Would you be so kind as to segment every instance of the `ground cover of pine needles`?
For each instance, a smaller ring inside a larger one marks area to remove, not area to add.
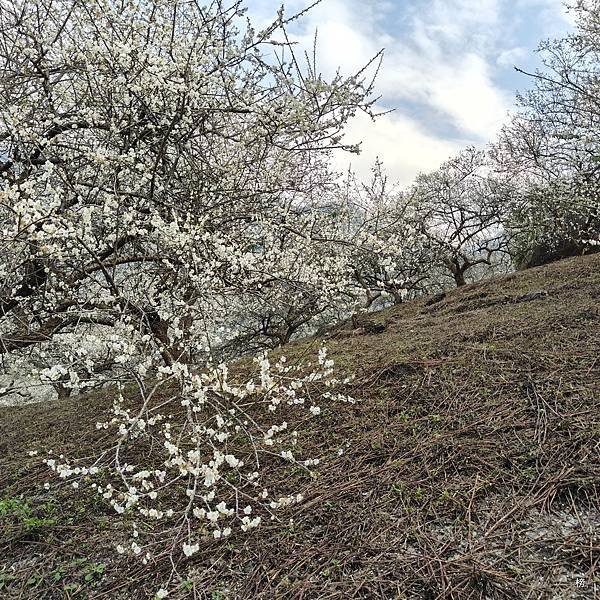
[[[306,500],[251,534],[235,533],[227,542],[207,541],[198,554],[177,563],[179,578],[169,598],[249,599],[254,598],[491,598],[591,598],[600,593],[600,255],[575,258],[452,291],[432,304],[425,298],[370,316],[362,325],[333,327],[324,337],[340,371],[357,374],[349,392],[360,401],[355,404],[322,404],[323,418],[305,422],[299,442],[309,455],[323,458],[313,477],[286,464],[272,464],[270,478],[280,481],[279,489],[302,492]],[[69,456],[88,457],[110,444],[110,436],[94,427],[112,405],[107,391],[50,403],[0,409],[0,598],[151,598],[171,569],[168,553],[146,564],[116,555],[113,548],[122,531],[110,508],[94,497],[58,485],[45,490],[43,484],[57,480],[39,460],[46,448]],[[318,350],[320,337],[294,343],[281,351],[291,359]],[[40,456],[29,457],[31,449],[40,449]]]

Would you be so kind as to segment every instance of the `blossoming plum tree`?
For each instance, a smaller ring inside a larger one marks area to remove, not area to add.
[[[427,292],[436,286],[432,266],[435,262],[435,248],[424,233],[417,208],[409,194],[389,185],[387,177],[380,162],[375,162],[370,182],[360,182],[350,174],[345,186],[340,211],[343,216],[343,229],[338,235],[350,243],[346,248],[347,260],[354,279],[354,290],[348,289],[355,294],[357,307],[363,310],[392,303],[397,304]]]
[[[197,547],[188,522],[199,518],[214,537],[229,535],[234,521],[248,530],[261,520],[242,500],[247,485],[259,485],[259,451],[255,449],[254,469],[248,471],[230,449],[238,435],[267,446],[283,437],[288,424],[263,422],[251,411],[265,406],[268,419],[280,404],[304,405],[303,387],[321,379],[333,386],[330,361],[320,355],[320,370],[292,376],[281,362],[274,377],[267,357],[260,358],[260,383],[229,384],[226,367],[211,362],[214,346],[239,333],[231,330],[230,307],[244,307],[249,296],[257,300],[241,316],[245,323],[257,306],[273,306],[284,297],[291,320],[281,339],[327,306],[349,280],[342,252],[338,258],[321,209],[330,182],[329,153],[334,149],[357,150],[340,141],[345,122],[361,109],[371,115],[373,79],[366,68],[352,76],[321,77],[314,61],[301,66],[288,33],[288,24],[302,15],[286,17],[282,8],[269,26],[257,32],[245,19],[243,3],[215,0],[206,4],[175,0],[0,0],[0,349],[5,370],[29,368],[34,375],[64,391],[79,390],[108,381],[137,385],[139,401],[135,409],[126,406],[123,392],[115,397],[114,420],[99,427],[115,426],[118,440],[111,458],[90,467],[73,466],[49,457],[48,464],[65,477],[94,476],[99,468],[111,468],[116,480],[95,489],[119,511],[137,510],[144,519],[179,518],[176,540],[185,537],[184,553],[191,554]],[[149,469],[124,458],[128,445],[158,434],[168,458]],[[152,409],[153,402],[168,381],[172,401],[183,405],[187,420],[177,431],[166,413]],[[151,504],[173,483],[185,481],[185,503],[164,510]],[[274,509],[295,499],[273,499],[265,492],[263,504]],[[281,451],[283,460],[296,460],[289,449]],[[240,477],[224,478],[224,470],[234,470]],[[143,552],[136,540],[130,547],[134,554]],[[311,404],[310,415],[318,415],[320,408]]]
[[[302,71],[287,39],[284,12],[260,33],[242,25],[243,8],[238,1],[227,8],[221,1],[203,7],[185,1],[124,2],[105,0],[84,3],[26,0],[2,3],[1,19],[0,158],[3,250],[0,265],[0,351],[7,356],[26,352],[37,364],[52,349],[52,380],[68,373],[74,386],[95,378],[99,360],[105,369],[143,354],[165,364],[190,363],[209,347],[206,335],[217,301],[225,311],[228,299],[243,292],[263,295],[283,284],[321,293],[334,279],[323,275],[321,245],[327,241],[321,230],[315,237],[320,193],[330,181],[326,155],[340,144],[340,131],[356,110],[370,110],[371,83],[363,72],[347,79],[338,74],[330,83],[317,74],[315,64]],[[333,285],[338,288],[340,268],[330,265],[337,278]],[[110,331],[99,344],[98,329]]]
[[[503,171],[515,190],[507,207],[505,221],[513,244],[522,256],[535,249],[560,256],[561,252],[579,253],[598,247],[600,237],[600,153],[598,143],[600,120],[600,106],[597,91],[600,74],[600,4],[595,0],[581,0],[570,6],[577,26],[575,32],[561,39],[543,41],[539,48],[542,68],[534,73],[525,73],[533,82],[532,89],[519,97],[519,110],[502,130],[493,150],[496,168]]]

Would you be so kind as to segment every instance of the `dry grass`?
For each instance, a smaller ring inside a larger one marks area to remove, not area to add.
[[[208,542],[197,555],[178,564],[182,582],[171,598],[285,598],[326,599],[367,598],[591,598],[600,591],[599,489],[600,485],[600,255],[563,261],[451,292],[441,301],[426,307],[426,299],[388,310],[373,317],[387,326],[381,334],[337,329],[330,331],[328,345],[339,366],[358,374],[351,392],[360,403],[326,408],[322,420],[309,423],[301,441],[311,456],[325,457],[313,480],[281,465],[271,475],[305,495],[305,502],[286,513],[286,522],[267,524],[251,536],[239,534],[226,543]],[[0,410],[0,499],[21,499],[40,523],[27,524],[22,515],[0,516],[0,593],[1,598],[149,598],[171,565],[159,560],[145,566],[116,559],[111,548],[119,532],[106,507],[71,495],[66,489],[46,493],[40,484],[51,476],[25,452],[32,448],[52,448],[80,456],[94,453],[107,442],[93,426],[110,402],[100,395],[42,405]],[[289,345],[284,354],[293,357],[320,343],[316,338]]]

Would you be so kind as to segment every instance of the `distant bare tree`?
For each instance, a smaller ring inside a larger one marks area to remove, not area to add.
[[[491,271],[494,267],[498,268],[506,251],[506,241],[502,227],[502,199],[504,192],[503,185],[490,174],[485,152],[469,148],[445,163],[437,171],[419,176],[410,193],[417,212],[422,232],[429,240],[435,251],[436,260],[445,267],[447,275],[452,278],[457,287],[467,284],[467,274],[484,265]]]

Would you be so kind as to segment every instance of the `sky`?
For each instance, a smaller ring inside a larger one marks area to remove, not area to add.
[[[291,32],[301,47],[312,48],[316,30],[318,67],[325,76],[334,74],[338,66],[345,75],[354,73],[383,47],[384,53],[383,65],[376,82],[376,95],[381,96],[376,108],[382,111],[394,110],[372,122],[367,116],[359,116],[349,123],[345,140],[351,143],[362,141],[361,154],[335,153],[334,164],[340,170],[347,170],[349,166],[362,178],[368,178],[377,157],[382,161],[390,180],[401,185],[408,185],[417,173],[430,171],[468,145],[480,147],[491,141],[515,104],[515,94],[531,86],[531,80],[515,71],[514,66],[530,71],[539,66],[539,58],[535,51],[540,41],[546,38],[562,37],[573,29],[572,17],[559,0],[324,0],[293,25]],[[249,17],[259,25],[268,22],[282,3],[274,0],[248,0]],[[287,0],[284,13],[291,14],[307,6],[309,0]]]

